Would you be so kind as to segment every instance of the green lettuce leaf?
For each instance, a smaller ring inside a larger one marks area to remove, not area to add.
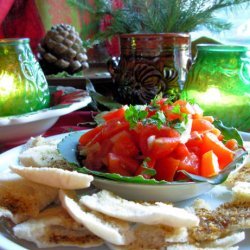
[[[237,140],[239,146],[242,147],[243,145],[243,141],[241,136],[237,130],[236,128],[232,127],[227,127],[219,120],[215,120],[213,123],[217,129],[218,128],[221,131],[223,136],[224,136],[224,140],[235,139]]]

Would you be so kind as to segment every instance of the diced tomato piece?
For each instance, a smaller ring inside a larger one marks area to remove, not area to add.
[[[173,181],[174,179],[175,174],[178,168],[180,161],[175,159],[171,157],[166,157],[158,160],[157,161],[155,165],[156,174],[154,178],[157,180]]]
[[[120,157],[115,154],[111,153],[109,153],[108,156],[108,164],[107,168],[109,173],[115,173],[119,174],[123,176],[131,176],[130,172],[125,168],[124,167],[121,163]]]
[[[219,138],[221,136],[221,132],[218,128],[214,127],[210,132],[214,134]]]
[[[89,169],[94,170],[99,170],[101,168],[102,164],[101,162],[97,161],[97,157],[96,156],[100,150],[100,143],[94,143],[94,144],[86,148],[86,158],[84,162],[85,166]]]
[[[225,146],[229,149],[233,151],[237,150],[239,146],[238,147],[238,143],[236,139],[230,139],[226,141]]]
[[[103,128],[103,126],[101,125],[99,126],[98,126],[92,129],[85,133],[80,137],[79,142],[82,145],[86,145],[91,142],[93,142],[90,144],[93,144],[99,140],[95,139],[97,140],[94,139],[98,137],[97,136]]]
[[[116,154],[121,155],[133,157],[139,154],[139,150],[136,145],[128,131],[121,131],[110,139],[113,143],[112,152]]]
[[[219,168],[218,157],[214,154],[212,150],[210,150],[202,155],[201,162],[200,171],[200,175],[206,177],[211,177],[215,175],[217,175],[220,170]]]
[[[160,137],[179,137],[180,135],[176,130],[168,127],[163,126],[161,129],[157,128],[157,126],[153,125],[148,125],[146,126],[141,126],[138,128],[139,132],[139,142],[140,148],[144,156],[148,156],[149,150],[148,142],[148,138],[153,135],[157,138]]]
[[[129,130],[129,123],[126,121],[120,121],[112,120],[106,124],[103,128],[101,132],[102,132],[102,138],[104,139],[108,139],[115,135],[116,134],[124,130]]]
[[[122,120],[124,117],[125,111],[125,107],[120,108],[115,110],[113,110],[102,115],[102,117],[105,121],[109,121],[113,119],[120,120]]]
[[[136,160],[130,157],[126,157],[126,156],[119,155],[121,163],[122,166],[128,170],[131,174],[132,175],[134,175],[136,171],[140,166],[139,162]]]
[[[113,143],[108,139],[105,140],[99,143],[96,143],[88,147],[87,148],[87,156],[85,162],[86,167],[93,170],[98,170],[102,168],[107,156],[107,155],[110,151],[113,145]]]
[[[114,167],[116,169],[122,169],[126,171],[130,176],[133,176],[137,170],[140,166],[139,162],[132,158],[115,154],[116,153],[109,153],[108,156],[108,167],[107,165],[109,172],[110,170],[110,166],[111,168],[111,171],[114,171]],[[109,162],[114,160],[115,162],[115,164],[111,164],[111,166],[109,164],[111,163]],[[119,161],[119,168],[118,165],[118,159]]]
[[[149,157],[157,159],[162,158],[167,156],[174,151],[174,150],[180,142],[180,137],[159,137],[161,138],[156,138],[153,143],[152,147],[149,151]]]
[[[182,118],[181,115],[181,114],[174,112],[173,109],[175,107],[171,106],[167,106],[164,110],[164,113],[168,121],[180,120]]]
[[[201,148],[202,142],[203,144],[203,139],[201,135],[196,131],[192,132],[191,133],[191,137],[187,142],[186,144],[185,144],[190,152],[194,152],[196,155],[200,155]]]
[[[178,147],[176,147],[171,155],[175,158],[181,160],[182,160],[190,154],[190,153],[186,145],[181,143],[176,146]]]
[[[199,167],[200,163],[199,158],[195,153],[192,152],[182,160],[181,159],[180,163],[178,167],[178,170],[184,170],[192,174],[194,174],[198,175],[199,173]]]
[[[214,117],[212,116],[203,116],[202,118],[210,122],[211,123],[215,122],[214,121]]]
[[[190,114],[194,114],[195,112],[191,104],[184,100],[178,100],[174,102],[173,106],[179,105],[180,107],[180,109],[181,113]]]
[[[204,133],[204,132],[212,130],[214,127],[214,125],[209,121],[202,118],[200,119],[193,119],[192,126],[191,132],[192,131],[196,131],[200,133]]]
[[[234,156],[234,152],[226,147],[213,133],[212,133],[209,132],[204,134],[203,142],[202,147],[202,152],[205,153],[211,150],[215,153],[218,158],[220,169],[222,169],[226,166],[233,161]]]

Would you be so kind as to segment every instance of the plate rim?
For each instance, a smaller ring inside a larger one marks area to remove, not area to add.
[[[35,111],[17,115],[2,117],[0,117],[0,126],[5,127],[14,125],[18,125],[36,121],[52,118],[61,116],[72,112],[76,110],[87,106],[92,100],[87,91],[79,89],[73,88],[74,90],[72,93],[79,91],[81,91],[85,94],[86,92],[86,95],[79,97],[75,102],[65,105],[65,107],[60,106],[60,102],[58,105],[43,109]],[[57,86],[57,89],[60,90],[61,86]]]

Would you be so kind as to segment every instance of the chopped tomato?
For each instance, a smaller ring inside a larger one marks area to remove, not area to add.
[[[111,153],[109,153],[108,156],[108,162],[107,169],[108,167],[108,172],[112,173],[116,173],[121,175],[124,176],[131,176],[130,172],[121,164],[120,157],[115,154]]]
[[[199,173],[199,166],[200,162],[199,161],[199,157],[194,153],[192,152],[182,160],[181,159],[180,163],[178,167],[178,170],[184,170],[192,174],[194,174],[198,175]]]
[[[176,148],[174,150],[172,154],[173,157],[177,159],[182,160],[189,155],[190,152],[189,151],[186,145],[181,143],[179,144],[178,144]]]
[[[201,135],[196,131],[192,132],[191,133],[191,137],[187,142],[186,144],[185,144],[190,152],[194,152],[196,155],[200,155],[201,148],[202,142],[203,144],[203,139]]]
[[[93,144],[98,141],[97,139],[97,135],[100,133],[103,128],[102,124],[101,126],[98,126],[90,130],[82,135],[79,140],[80,145],[86,145],[91,142],[91,144]],[[95,139],[96,137],[96,141]]]
[[[214,127],[214,125],[209,121],[205,119],[201,118],[199,119],[193,119],[192,126],[191,132],[192,131],[196,131],[200,133],[201,133],[212,130]]]
[[[173,106],[175,106],[179,105],[180,107],[180,109],[181,113],[190,114],[194,114],[195,112],[191,104],[184,100],[178,100],[174,102]]]
[[[102,138],[105,139],[111,138],[111,137],[120,132],[124,130],[129,130],[129,123],[126,121],[121,121],[111,120],[111,121],[104,125],[102,131]]]
[[[221,139],[220,136],[221,138],[221,131],[218,129],[214,127],[210,132],[214,134],[219,138],[220,138],[220,141]]]
[[[170,182],[174,180],[174,176],[178,168],[180,161],[175,159],[171,157],[166,157],[158,160],[157,161],[155,165],[156,175],[153,177],[157,180],[161,180],[170,181]]]
[[[139,154],[139,150],[136,145],[128,131],[121,131],[110,139],[113,143],[112,152],[116,154],[121,155],[133,157]]]
[[[120,171],[118,169],[126,170],[127,174],[128,172],[130,176],[134,175],[136,171],[140,166],[139,162],[138,162],[132,158],[115,154],[116,153],[109,153],[108,156],[108,163],[109,165],[107,166],[109,170],[110,165],[109,167],[111,161],[115,161],[115,164],[111,164],[113,168],[112,169],[113,172],[115,167],[116,171]],[[119,161],[119,165],[118,163]]]
[[[205,153],[211,150],[215,153],[218,158],[220,169],[222,169],[226,166],[231,162],[233,161],[234,156],[234,152],[226,147],[213,133],[207,132],[209,133],[205,133],[204,136],[202,147],[202,152]]]
[[[212,116],[203,116],[202,118],[210,122],[211,123],[215,122],[214,121],[214,117]]]
[[[180,171],[183,170],[196,175],[210,176],[217,174],[219,170],[223,168],[233,161],[234,155],[234,151],[239,147],[235,139],[228,140],[224,145],[222,132],[213,125],[214,119],[212,116],[203,116],[203,111],[198,105],[182,100],[178,100],[173,103],[164,98],[160,100],[154,100],[151,106],[129,107],[124,107],[105,113],[103,116],[104,123],[81,136],[79,143],[85,158],[84,163],[89,169],[101,171],[106,170],[111,173],[118,173],[125,176],[143,175],[146,178],[152,178],[154,168],[158,172],[154,177],[158,180],[165,180],[169,181],[178,180],[185,180],[189,179]],[[175,122],[179,122],[187,118],[186,129],[183,133],[179,133]]]
[[[105,113],[106,114],[102,115],[102,117],[106,122],[111,120],[113,119],[120,120],[124,119],[125,109],[125,107],[123,107],[118,109]]]
[[[152,147],[149,151],[149,157],[157,159],[162,158],[167,156],[174,151],[174,150],[180,142],[180,137],[159,137],[161,138],[156,138],[153,142]]]
[[[148,138],[153,135],[157,138],[160,137],[177,137],[181,135],[175,130],[171,128],[164,126],[161,129],[157,128],[157,126],[153,125],[148,125],[146,126],[142,126],[140,127],[139,136],[139,142],[140,148],[144,156],[147,156],[149,152]]]
[[[220,170],[219,168],[218,157],[216,156],[212,150],[210,150],[202,155],[201,162],[200,171],[200,175],[206,177],[211,177],[215,175],[217,175]]]
[[[231,150],[237,150],[239,146],[238,147],[238,143],[237,140],[233,139],[229,139],[231,140],[227,140],[225,144],[226,147]]]
[[[181,114],[182,113],[178,113],[174,111],[174,107],[172,106],[167,106],[164,110],[165,115],[168,121],[180,120],[182,119]]]

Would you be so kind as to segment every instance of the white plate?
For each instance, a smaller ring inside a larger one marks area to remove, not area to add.
[[[14,238],[5,230],[4,226],[0,222],[0,249],[9,250],[23,250],[25,249],[38,250],[41,248],[38,248],[32,243]],[[229,191],[222,186],[218,185],[210,191],[198,197],[206,200],[210,204],[213,209],[220,204],[230,200],[231,194]],[[7,151],[0,155],[0,172],[7,171],[10,164],[18,164],[18,156],[22,149],[22,146],[20,146]],[[240,250],[246,250],[250,249],[250,230],[246,230],[246,235],[245,240],[238,245]],[[175,205],[181,207],[191,205],[194,199],[190,199],[185,201],[176,203]],[[56,248],[49,248],[52,250],[63,250],[61,249],[70,250],[79,250],[79,248],[73,247],[58,247]],[[67,132],[66,134],[57,135],[57,136],[50,137],[47,139],[61,139],[69,134]],[[100,247],[85,249],[88,250],[105,250],[109,249],[105,246]]]
[[[95,177],[93,183],[93,185],[100,189],[105,189],[114,193],[126,199],[133,200],[155,201],[168,202],[176,202],[185,200],[196,197],[212,189],[214,187],[208,183],[182,183],[172,184],[156,185],[138,184],[122,182],[104,179]]]
[[[68,104],[63,106],[61,103],[48,109],[45,109],[34,112],[28,113],[21,115],[5,117],[0,117],[0,143],[7,144],[15,143],[19,142],[23,142],[32,136],[36,136],[42,134],[55,124],[59,117],[67,114],[84,107],[88,105],[91,101],[91,97],[87,95],[85,91],[80,90],[70,87],[57,87],[57,90],[63,90],[65,94],[74,93],[79,93],[79,95],[70,99]]]

